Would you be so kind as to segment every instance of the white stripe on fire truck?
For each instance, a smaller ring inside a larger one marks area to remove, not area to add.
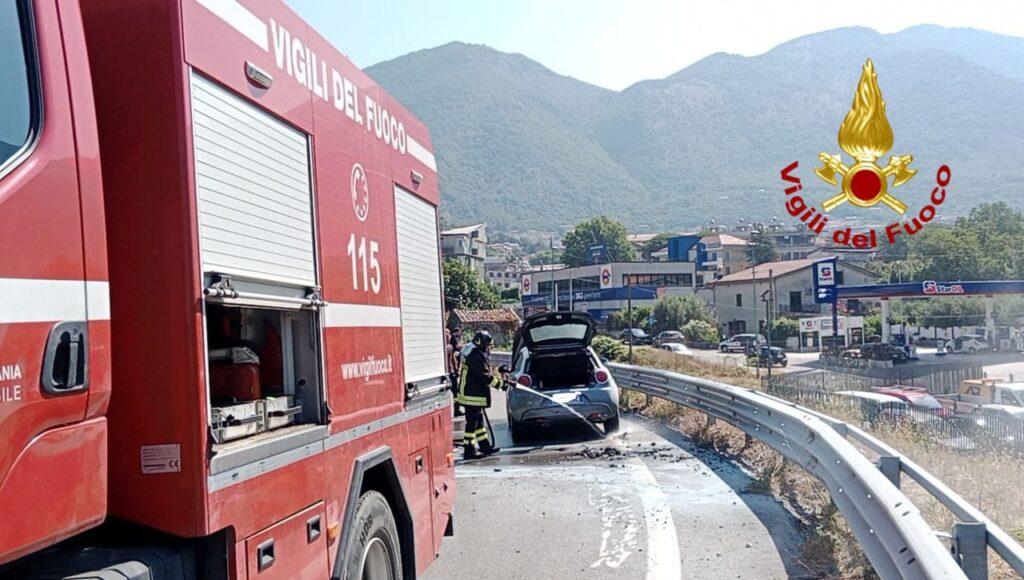
[[[407,137],[407,151],[410,155],[418,160],[434,172],[436,173],[437,169],[435,156],[433,154],[417,141],[411,137]]]
[[[376,327],[401,327],[401,310],[396,307],[377,306],[373,305],[332,303],[328,303],[325,309],[325,326],[329,328]]]
[[[246,8],[237,0],[197,0],[197,2],[257,45],[265,52],[269,51],[268,28],[265,22]]]
[[[237,0],[195,0],[204,7],[227,24],[249,39],[265,52],[269,52],[269,45],[268,26],[262,19],[250,11]],[[407,147],[406,152],[436,173],[437,169],[435,155],[412,137],[407,137]]]
[[[86,281],[86,307],[87,319],[92,320],[109,320],[111,316],[110,307],[110,291],[108,282]]]
[[[0,278],[0,324],[4,324],[92,320],[110,320],[109,298],[109,284],[105,282],[92,281],[24,279],[20,278]]]

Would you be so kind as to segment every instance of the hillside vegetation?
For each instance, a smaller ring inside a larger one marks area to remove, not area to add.
[[[866,57],[874,60],[896,142],[891,154],[912,153],[919,176],[895,192],[914,209],[921,206],[930,193],[936,168],[945,162],[953,168],[953,183],[939,219],[962,215],[982,201],[1002,201],[1024,209],[1024,113],[1024,40],[973,30],[922,26],[886,36],[865,28],[839,29],[796,39],[756,57],[714,54],[665,79],[645,81],[617,93],[556,74],[522,55],[502,53],[484,46],[453,43],[369,67],[368,72],[431,127],[441,177],[445,219],[452,224],[487,220],[495,231],[527,227],[558,228],[601,213],[622,219],[630,227],[645,225],[654,230],[696,226],[708,221],[784,217],[779,169],[796,159],[811,200],[821,201],[833,191],[812,174],[819,151],[839,152],[835,134],[849,106]],[[877,208],[877,221],[891,220],[887,209]],[[836,215],[851,215],[850,208],[841,208]]]

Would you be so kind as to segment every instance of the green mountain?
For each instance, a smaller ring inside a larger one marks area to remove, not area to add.
[[[945,162],[952,168],[953,181],[939,216],[951,218],[984,201],[1002,200],[1024,209],[1024,91],[1024,40],[973,30],[922,26],[886,36],[865,28],[839,29],[796,39],[757,57],[714,54],[667,78],[642,82],[616,93],[556,74],[522,55],[502,53],[483,46],[453,43],[372,66],[367,72],[430,126],[441,177],[445,218],[454,223],[488,221],[497,231],[518,227],[556,228],[601,213],[653,229],[694,226],[715,218],[719,222],[784,216],[780,169],[797,159],[808,197],[819,203],[834,190],[812,175],[819,151],[839,153],[836,132],[848,109],[866,57],[874,60],[896,143],[890,154],[913,153],[918,176],[892,193],[918,209],[931,194],[936,169]],[[859,215],[882,223],[896,216],[880,205],[866,214],[842,207],[835,215]]]

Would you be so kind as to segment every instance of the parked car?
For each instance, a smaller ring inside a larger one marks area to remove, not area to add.
[[[913,410],[924,411],[942,417],[946,417],[950,415],[950,410],[943,406],[941,402],[933,396],[928,393],[926,389],[919,387],[895,386],[875,389],[877,393],[894,396],[907,402]]]
[[[607,434],[618,430],[620,420],[618,412],[619,391],[611,374],[590,346],[595,332],[595,323],[589,315],[579,312],[553,312],[534,315],[527,318],[516,334],[513,347],[514,357],[508,378],[510,384],[507,393],[507,419],[513,440],[522,441],[531,428],[584,421],[601,424]]]
[[[693,354],[691,350],[688,347],[681,343],[675,342],[667,342],[660,345],[658,349],[678,355],[684,355],[689,356]]]
[[[907,414],[910,408],[909,403],[902,399],[891,395],[868,391],[839,391],[835,394],[845,397],[858,404],[866,420],[873,426],[882,418],[889,419],[896,419]]]
[[[756,353],[747,355],[747,362],[748,366],[757,366],[761,367],[776,366],[786,367],[788,364],[788,358],[782,348],[778,347],[773,347],[761,346]]]
[[[723,340],[719,344],[719,349],[723,352],[746,352],[751,348],[762,345],[766,342],[763,336],[752,334],[738,334]]]
[[[632,341],[634,345],[642,345],[651,344],[652,341],[650,336],[644,330],[637,328],[626,328],[621,331],[620,338],[623,342],[628,343],[630,340],[630,334],[632,334]]]
[[[899,346],[887,343],[877,342],[869,342],[860,346],[859,350],[861,358],[874,360],[889,361],[896,363],[908,361],[910,356],[907,350]],[[842,354],[847,357],[847,351]]]
[[[659,346],[666,343],[681,343],[685,340],[683,335],[680,331],[670,330],[659,332],[654,338],[653,343]]]
[[[974,354],[980,351],[986,351],[991,350],[991,346],[987,340],[982,335],[962,335],[944,344],[945,351],[950,354],[955,353],[965,353]]]

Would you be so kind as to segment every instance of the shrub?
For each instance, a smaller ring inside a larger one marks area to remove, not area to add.
[[[611,361],[621,361],[625,359],[628,353],[627,347],[619,341],[613,338],[606,336],[596,336],[593,340],[591,345],[596,354],[601,358]]]
[[[719,336],[717,327],[703,320],[690,320],[680,329],[686,340],[693,342],[715,343],[719,341]]]

